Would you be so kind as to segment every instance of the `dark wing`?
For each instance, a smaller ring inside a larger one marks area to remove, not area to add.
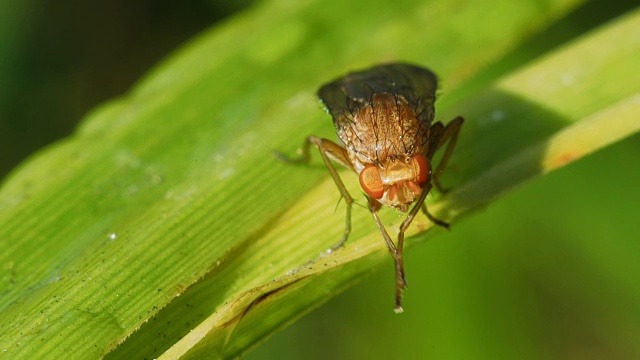
[[[434,73],[427,69],[408,64],[397,63],[376,66],[367,70],[351,73],[319,88],[318,95],[334,118],[357,113],[359,109],[371,103],[374,94],[387,93],[396,96],[402,96],[415,111],[420,121],[430,123],[433,119],[433,107],[437,85],[437,79]]]

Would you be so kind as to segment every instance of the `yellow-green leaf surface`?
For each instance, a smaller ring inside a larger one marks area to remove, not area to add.
[[[454,190],[430,205],[437,215],[449,221],[484,204],[525,180],[554,169],[639,130],[640,76],[635,69],[640,53],[640,12],[633,12],[489,83],[473,83],[474,74],[565,14],[577,2],[499,1],[500,13],[478,3],[450,2],[302,2],[272,1],[261,4],[197,39],[140,83],[128,96],[105,105],[86,118],[74,136],[43,151],[16,170],[0,188],[0,348],[13,358],[216,358],[237,356],[346,287],[374,268],[390,264],[386,248],[366,209],[355,207],[352,236],[345,247],[331,254],[324,252],[340,238],[344,219],[336,188],[317,157],[309,167],[281,164],[270,155],[274,149],[293,154],[308,133],[333,138],[330,119],[319,107],[314,92],[318,85],[350,70],[399,59],[429,66],[442,77],[442,98],[460,99],[438,108],[437,117],[445,122],[459,114],[467,119],[453,160],[443,179]],[[411,229],[410,245],[437,233],[422,216]],[[401,220],[392,210],[382,214],[392,234]],[[342,175],[353,195],[358,194],[356,177],[345,171]],[[470,87],[483,89],[471,96],[460,96]]]

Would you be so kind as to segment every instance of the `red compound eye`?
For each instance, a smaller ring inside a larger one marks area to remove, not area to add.
[[[413,160],[417,171],[417,175],[416,180],[419,185],[423,186],[427,183],[430,178],[431,173],[431,169],[429,161],[421,154],[417,154],[413,156]]]
[[[384,187],[380,175],[376,166],[372,165],[367,165],[361,172],[359,178],[361,186],[366,193],[370,196],[375,199],[379,199],[383,197],[384,191]]]

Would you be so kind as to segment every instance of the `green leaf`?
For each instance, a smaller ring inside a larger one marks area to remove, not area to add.
[[[640,76],[635,69],[640,52],[640,12],[636,11],[489,84],[473,78],[481,69],[526,41],[528,33],[547,26],[575,5],[574,1],[544,3],[533,1],[495,3],[511,16],[505,17],[481,4],[449,2],[339,2],[272,2],[260,5],[198,39],[151,74],[126,97],[102,106],[85,120],[74,136],[43,151],[16,170],[0,189],[0,347],[17,358],[61,357],[164,358],[234,357],[257,345],[261,340],[355,282],[363,274],[390,262],[385,246],[366,209],[355,207],[353,232],[346,246],[330,255],[324,251],[340,238],[344,219],[336,188],[317,157],[309,167],[281,164],[270,155],[273,149],[293,153],[308,133],[333,138],[329,117],[320,110],[313,94],[318,85],[350,70],[393,59],[428,65],[443,78],[443,98],[460,99],[455,103],[443,101],[436,117],[445,121],[461,114],[467,119],[454,157],[443,180],[454,189],[430,205],[437,215],[449,221],[485,204],[525,180],[547,172],[638,131]],[[422,216],[411,227],[410,246],[438,233]],[[352,194],[359,194],[356,177],[344,170],[343,177]],[[382,215],[391,232],[401,219],[390,210]]]

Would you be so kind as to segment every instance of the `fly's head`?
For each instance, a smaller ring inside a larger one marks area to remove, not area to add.
[[[361,186],[366,193],[372,198],[385,205],[396,208],[403,212],[406,212],[410,204],[417,200],[424,188],[429,183],[431,176],[431,166],[429,161],[423,154],[414,154],[413,156],[399,157],[389,157],[378,164],[368,164],[360,171],[359,176]]]

